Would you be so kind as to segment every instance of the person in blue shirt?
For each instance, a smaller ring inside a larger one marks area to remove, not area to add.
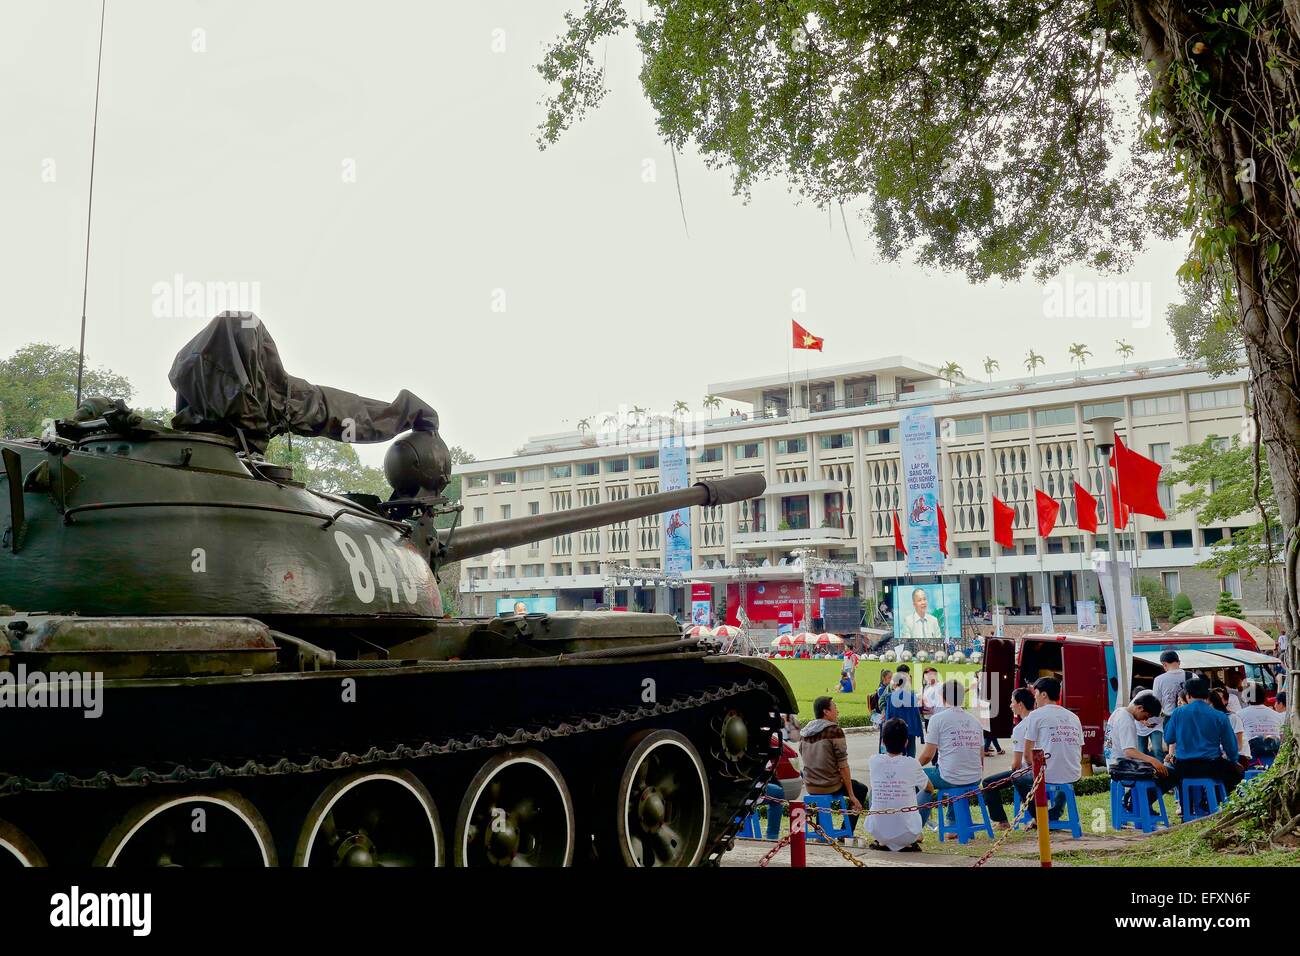
[[[1185,687],[1188,703],[1176,708],[1165,721],[1164,742],[1173,760],[1169,776],[1160,782],[1166,791],[1179,785],[1185,778],[1208,778],[1221,781],[1229,793],[1241,782],[1244,774],[1238,762],[1239,753],[1236,735],[1227,716],[1209,705],[1210,683],[1206,677],[1194,676],[1186,680]]]
[[[893,679],[890,690],[883,702],[884,708],[883,716],[886,721],[896,718],[903,720],[909,730],[906,746],[903,752],[910,757],[916,756],[918,742],[924,742],[920,696],[910,686],[910,668],[904,663],[898,668],[898,672]],[[882,741],[880,752],[885,752]]]

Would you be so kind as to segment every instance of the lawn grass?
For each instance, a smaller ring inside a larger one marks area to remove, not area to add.
[[[799,709],[799,720],[804,721],[812,718],[812,702],[816,697],[828,694],[835,697],[842,717],[865,718],[868,714],[867,701],[878,685],[880,671],[885,668],[895,671],[898,665],[874,661],[860,660],[857,670],[857,689],[850,695],[841,695],[837,690],[843,662],[836,660],[800,660],[774,659],[773,663],[780,669],[792,687]],[[934,664],[939,669],[941,681],[950,677],[960,677],[964,682],[981,667],[975,664]],[[929,664],[913,662],[909,665],[915,678],[919,678],[921,670]]]

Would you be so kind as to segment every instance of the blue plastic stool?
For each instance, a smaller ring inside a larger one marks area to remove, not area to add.
[[[757,839],[761,839],[759,820],[756,813],[750,813],[744,820],[736,835],[738,838]]]
[[[1046,784],[1049,807],[1054,803],[1054,797],[1060,794],[1064,794],[1066,813],[1059,819],[1049,821],[1049,830],[1069,831],[1075,839],[1081,838],[1082,833],[1075,796],[1072,784]],[[1013,827],[1020,830],[1021,798],[1020,793],[1017,789],[1014,793],[1013,818]],[[1023,821],[1027,825],[1029,821]]]
[[[1131,823],[1145,833],[1153,833],[1158,823],[1168,827],[1170,823],[1162,794],[1153,780],[1143,779],[1132,781],[1112,780],[1110,784],[1111,814],[1112,828],[1118,831]],[[1124,794],[1127,789],[1130,795],[1131,810],[1124,810]],[[1157,813],[1152,814],[1152,803],[1158,807]]]
[[[972,819],[969,799],[956,799],[945,805],[937,806],[933,809],[938,818],[938,838],[941,843],[950,836],[955,836],[959,843],[963,845],[973,839],[979,830],[985,831],[990,839],[995,839],[982,791],[976,789],[976,799],[982,821],[977,822]],[[978,783],[952,788],[939,789],[936,795],[939,801],[970,793],[973,787],[977,787]],[[954,816],[954,822],[949,822],[947,818],[950,810]]]
[[[1249,781],[1263,775],[1265,773],[1265,769],[1257,768],[1253,768],[1245,771],[1243,782]]]
[[[846,823],[838,828],[834,825],[831,809],[832,802],[838,802],[843,810],[848,811],[848,798],[839,796],[806,794],[803,799],[805,806],[809,810],[814,807],[818,808],[818,823],[822,830],[832,839],[845,839],[854,836],[854,828]],[[828,841],[810,826],[807,831],[807,839],[823,843]]]
[[[1217,813],[1220,807],[1220,802],[1226,799],[1226,788],[1222,782],[1208,778],[1185,778],[1180,785],[1180,798],[1182,818],[1185,822]],[[1201,801],[1200,797],[1203,797],[1208,808],[1207,812],[1200,812],[1197,807]]]

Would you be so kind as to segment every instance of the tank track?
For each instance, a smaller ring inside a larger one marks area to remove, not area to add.
[[[681,695],[662,703],[584,716],[529,728],[522,727],[488,737],[478,734],[436,742],[426,740],[417,744],[399,743],[388,750],[376,745],[361,753],[341,752],[333,758],[317,754],[294,760],[283,756],[270,762],[254,759],[232,766],[216,760],[200,768],[177,762],[168,769],[139,766],[122,775],[104,769],[86,776],[59,772],[42,781],[0,771],[0,798],[22,793],[100,790],[333,771],[381,763],[401,763],[434,756],[531,744],[617,727],[700,708],[750,693],[764,694],[775,711],[776,699],[764,682],[752,680],[715,687],[695,695]],[[766,747],[766,757],[748,792],[739,799],[713,808],[710,832],[717,834],[708,847],[701,864],[715,866],[730,848],[746,814],[753,810],[775,772],[776,759],[780,754],[779,741],[776,747]]]

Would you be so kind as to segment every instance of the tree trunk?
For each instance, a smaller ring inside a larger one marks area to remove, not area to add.
[[[1128,9],[1151,69],[1162,116],[1200,166],[1210,198],[1222,201],[1220,224],[1235,227],[1237,240],[1228,250],[1240,310],[1239,325],[1245,341],[1258,428],[1279,506],[1284,564],[1281,607],[1283,627],[1294,645],[1300,620],[1300,566],[1296,563],[1300,517],[1300,344],[1297,289],[1300,272],[1300,190],[1286,164],[1285,145],[1270,145],[1270,133],[1287,142],[1290,138],[1289,120],[1300,113],[1300,94],[1293,65],[1300,56],[1300,0],[1287,0],[1263,27],[1251,18],[1239,30],[1203,21],[1180,0],[1133,0]],[[1293,736],[1300,740],[1300,722],[1294,685],[1297,654],[1288,654],[1288,717]],[[1210,81],[1198,90],[1208,98],[1198,103],[1179,82],[1180,68],[1207,73]],[[1226,49],[1216,48],[1211,36],[1216,32],[1233,38]],[[1254,166],[1254,182],[1238,174],[1243,165]],[[1283,66],[1268,68],[1269,58]]]

